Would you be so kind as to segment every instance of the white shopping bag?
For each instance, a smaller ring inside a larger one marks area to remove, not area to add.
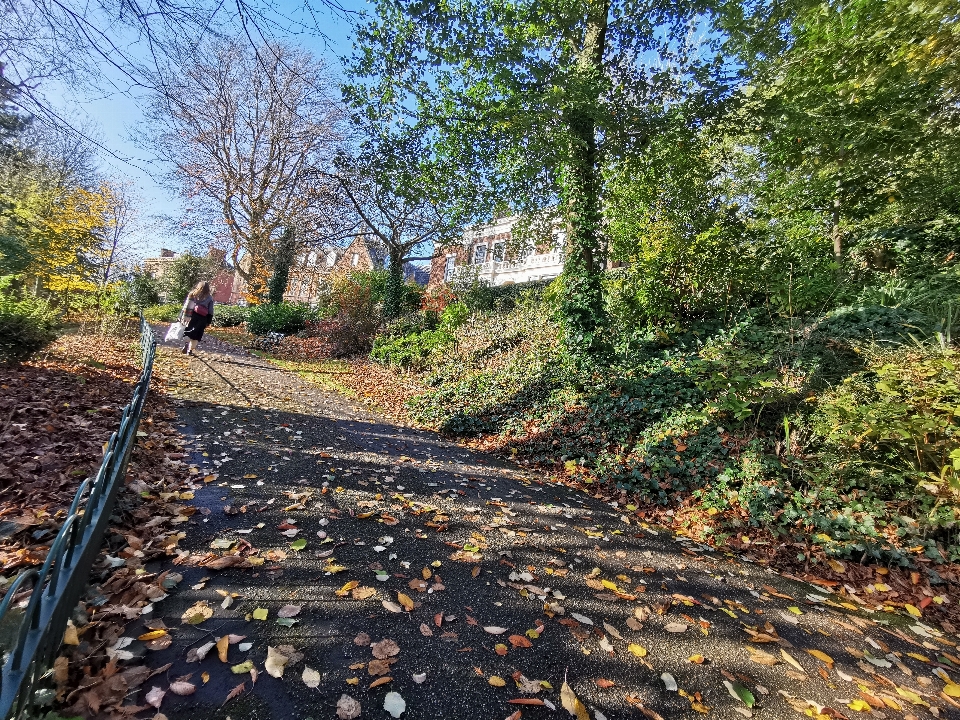
[[[184,327],[182,323],[178,322],[171,323],[171,325],[165,337],[165,341],[169,342],[172,341],[179,341],[183,338]]]

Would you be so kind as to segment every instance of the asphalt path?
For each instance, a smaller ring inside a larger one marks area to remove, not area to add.
[[[177,407],[196,493],[177,557],[149,570],[182,574],[178,587],[127,634],[137,635],[164,624],[174,641],[165,649],[147,650],[136,640],[128,648],[152,667],[171,666],[145,683],[137,702],[154,687],[166,692],[158,710],[168,718],[333,719],[343,694],[359,702],[363,718],[387,718],[387,693],[398,693],[406,705],[402,718],[482,719],[571,717],[561,704],[564,680],[593,719],[637,718],[960,717],[940,692],[944,686],[934,664],[956,682],[960,674],[943,654],[957,656],[956,639],[915,619],[847,608],[815,585],[790,581],[739,557],[721,554],[640,522],[623,508],[559,484],[495,456],[476,453],[425,431],[403,427],[291,373],[209,337],[194,358],[163,346],[159,363]],[[201,564],[237,550],[263,564],[217,571]],[[197,649],[231,634],[225,663],[214,646],[200,662],[189,662]],[[288,659],[280,678],[269,674],[266,659],[270,648]],[[184,621],[184,614],[204,601],[213,614],[196,625]],[[184,677],[197,691],[180,697],[169,686]]]

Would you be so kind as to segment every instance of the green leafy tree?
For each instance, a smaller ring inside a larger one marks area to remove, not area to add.
[[[288,226],[276,242],[269,255],[273,271],[268,284],[268,300],[270,304],[277,305],[283,303],[283,296],[287,288],[290,269],[294,261],[296,252],[296,242],[295,231]]]
[[[455,3],[378,0],[374,18],[359,31],[353,83],[346,94],[354,102],[374,109],[386,105],[410,111],[435,132],[438,144],[460,167],[452,182],[471,177],[482,177],[491,210],[496,199],[508,198],[515,209],[530,213],[557,206],[569,229],[562,304],[568,348],[580,355],[600,347],[604,320],[601,273],[605,267],[607,245],[602,226],[603,165],[651,136],[669,103],[711,85],[713,61],[708,47],[687,42],[693,28],[706,22],[710,3],[619,0],[587,0],[578,4],[555,0],[471,0]]]
[[[730,4],[726,28],[743,61],[745,83],[741,95],[740,126],[754,129],[754,141],[764,160],[765,183],[756,190],[773,205],[771,214],[817,212],[833,242],[834,255],[844,257],[844,237],[865,228],[926,220],[946,211],[956,212],[960,174],[956,120],[958,52],[956,40],[959,3],[928,0],[859,0],[850,3],[804,0],[769,0],[748,5]]]
[[[210,281],[218,269],[217,265],[208,258],[190,254],[185,252],[173,261],[160,280],[160,288],[165,297],[167,302],[177,303],[182,302],[197,283],[201,281]]]

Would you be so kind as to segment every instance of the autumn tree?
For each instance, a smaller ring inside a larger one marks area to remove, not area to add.
[[[464,178],[481,177],[491,196],[507,200],[519,211],[535,212],[556,205],[569,229],[561,301],[568,347],[580,356],[600,347],[605,316],[600,278],[606,263],[607,242],[603,230],[604,164],[651,136],[668,107],[692,94],[714,92],[717,64],[706,42],[691,42],[700,26],[707,30],[709,2],[668,2],[661,0],[588,0],[584,2],[471,0],[455,3],[378,0],[373,18],[360,30],[349,97],[374,109],[390,105],[435,129],[439,145],[460,161],[460,169],[448,179],[452,185]]]
[[[322,65],[306,52],[276,43],[252,48],[245,42],[231,39],[212,42],[173,61],[160,79],[162,90],[154,95],[148,112],[150,135],[146,138],[160,160],[172,167],[168,180],[193,206],[194,228],[213,228],[213,239],[225,239],[229,246],[232,264],[247,283],[251,297],[262,301],[267,293],[272,247],[286,228],[312,228],[317,207],[331,198],[323,172],[338,143],[339,110],[326,91],[327,82]]]

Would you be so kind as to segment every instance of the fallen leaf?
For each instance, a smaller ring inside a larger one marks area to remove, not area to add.
[[[784,649],[781,648],[780,653],[784,660],[800,672],[805,672],[804,669],[797,660]]]
[[[359,702],[346,694],[342,694],[341,698],[337,701],[337,717],[341,720],[352,720],[360,716],[361,712],[361,706]]]
[[[661,679],[664,683],[666,690],[670,692],[675,692],[678,690],[678,686],[676,680],[670,673],[664,673],[661,675]]]
[[[751,692],[745,687],[742,684],[728,680],[724,680],[723,683],[732,697],[741,700],[748,708],[752,708],[755,703],[755,698]]]
[[[238,685],[231,690],[227,695],[224,701],[223,705],[224,705],[231,700],[237,697],[244,692],[245,688],[245,682]]]
[[[507,638],[511,645],[518,648],[528,648],[532,647],[532,643],[527,637],[519,635],[512,635]]]
[[[302,675],[302,679],[305,685],[311,688],[317,688],[321,680],[321,674],[315,670],[305,666]]]
[[[264,608],[256,608],[252,613],[252,617],[256,620],[263,621],[267,620],[269,611]]]
[[[182,621],[188,624],[195,625],[199,624],[213,616],[213,609],[209,607],[207,601],[201,600],[196,603],[185,611],[182,615]]]
[[[296,616],[300,613],[302,606],[289,604],[281,607],[277,613],[278,617],[283,618],[292,618]]]
[[[375,658],[382,660],[396,655],[399,653],[400,649],[397,643],[390,639],[385,639],[377,643],[376,643],[371,646],[372,652]]]
[[[580,720],[590,720],[589,715],[586,708],[572,690],[565,679],[561,688],[561,704],[570,714]]]
[[[399,718],[401,714],[405,711],[406,703],[399,693],[395,692],[389,692],[386,696],[384,700],[383,708],[395,718]]]
[[[483,629],[488,633],[496,635],[499,635],[507,632],[508,628],[504,628],[496,626],[485,626]]]
[[[280,653],[276,648],[268,645],[268,652],[265,667],[267,673],[273,677],[278,678],[282,677],[285,667],[289,661],[289,657]]]
[[[834,661],[830,656],[823,652],[817,649],[812,650],[807,650],[808,654],[825,663],[831,668],[833,667]]]
[[[190,682],[182,681],[174,681],[169,685],[169,690],[176,695],[180,696],[184,696],[192,694],[196,691],[196,686]]]
[[[216,643],[219,659],[224,663],[228,663],[229,636],[222,636]]]
[[[502,677],[496,676],[492,676],[488,679],[488,683],[492,686],[497,687],[503,687],[506,685],[506,681]]]
[[[161,690],[159,687],[153,687],[145,696],[145,700],[147,704],[157,709],[159,709],[166,692]]]
[[[389,676],[381,677],[374,681],[369,685],[369,689],[370,689],[392,682],[393,678]]]
[[[664,630],[671,633],[683,633],[688,629],[688,625],[683,623],[669,623],[664,626]]]
[[[168,634],[166,630],[162,629],[158,629],[143,634],[137,637],[137,640],[144,641],[148,641],[157,639],[163,637]]]
[[[616,683],[608,679],[599,678],[594,681],[600,688],[607,689],[614,686]]]
[[[415,606],[414,601],[408,596],[403,593],[398,592],[398,600],[399,602],[407,612],[412,612]]]
[[[387,600],[383,600],[382,603],[383,607],[389,611],[395,613],[399,613],[403,612],[403,608],[396,603]]]
[[[647,650],[643,647],[638,644],[634,643],[630,643],[628,646],[628,651],[635,655],[636,657],[641,658],[645,657],[647,654]]]

